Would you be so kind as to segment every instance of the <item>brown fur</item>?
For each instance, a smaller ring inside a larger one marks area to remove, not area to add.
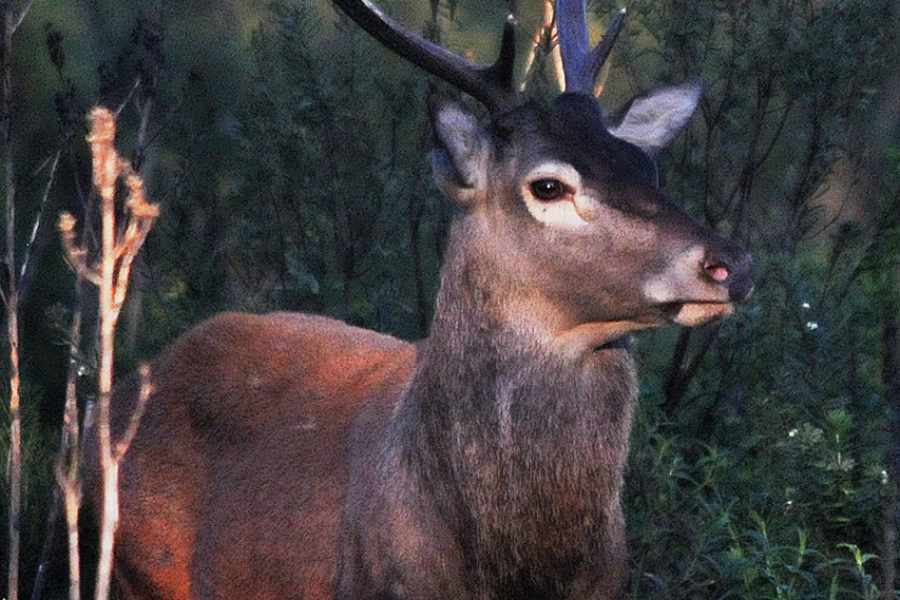
[[[117,580],[133,597],[182,599],[213,596],[204,591],[224,574],[230,587],[217,593],[229,597],[325,597],[335,578],[335,548],[344,472],[344,431],[363,397],[396,385],[411,373],[417,353],[412,345],[372,332],[356,329],[323,317],[281,313],[263,316],[223,314],[192,329],[151,366],[155,387],[137,437],[122,466],[121,511],[123,517],[117,535],[117,557]],[[117,389],[115,401],[119,432],[137,390],[135,381]],[[291,587],[287,577],[313,552],[323,556],[300,587]],[[312,478],[308,487],[297,481],[294,469],[300,465]],[[288,545],[283,538],[293,524],[298,526]],[[284,492],[278,504],[264,504],[279,491]],[[247,560],[254,568],[234,569],[239,560]],[[195,558],[203,552],[213,559],[203,565]],[[87,470],[86,481],[97,481],[96,471]],[[97,464],[88,456],[87,469]]]

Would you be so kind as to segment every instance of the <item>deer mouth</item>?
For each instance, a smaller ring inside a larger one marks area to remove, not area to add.
[[[725,301],[685,301],[683,302],[672,302],[661,305],[661,310],[669,321],[683,326],[692,327],[714,322],[724,319],[731,315],[734,309],[733,303]]]
[[[734,309],[734,303],[727,301],[714,301],[678,301],[662,303],[654,306],[652,311],[634,317],[583,323],[561,332],[556,336],[556,342],[559,348],[565,348],[577,352],[587,349],[600,349],[625,346],[620,341],[634,331],[661,326],[670,323],[690,327],[694,327],[722,320],[731,315]]]

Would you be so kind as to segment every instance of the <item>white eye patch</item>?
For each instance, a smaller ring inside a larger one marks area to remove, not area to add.
[[[575,168],[568,164],[560,162],[550,162],[541,164],[530,172],[523,181],[521,194],[526,206],[533,218],[548,226],[564,229],[580,229],[588,224],[591,216],[588,208],[593,202],[583,194],[581,176]],[[536,185],[540,188],[544,182],[558,181],[563,187],[563,193],[552,199],[541,199],[535,192],[532,186]]]

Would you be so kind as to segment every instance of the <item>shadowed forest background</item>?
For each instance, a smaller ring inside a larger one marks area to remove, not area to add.
[[[721,326],[653,331],[635,336],[642,390],[625,483],[632,573],[628,597],[646,599],[897,599],[900,453],[900,46],[897,0],[632,1],[601,100],[607,111],[653,86],[699,75],[706,83],[704,98],[685,134],[660,158],[663,186],[686,210],[754,251],[757,288],[749,303]],[[95,394],[96,346],[90,290],[76,291],[75,276],[65,263],[55,222],[63,209],[90,223],[96,219],[85,115],[97,103],[119,111],[118,147],[142,175],[162,214],[134,267],[131,290],[118,329],[116,366],[122,374],[153,355],[190,326],[221,310],[318,312],[412,340],[426,335],[450,209],[432,184],[425,99],[431,88],[455,94],[378,45],[323,0],[185,1],[36,0],[3,55],[2,144],[4,189],[15,183],[21,338],[24,480],[21,593],[30,593],[46,541],[63,404],[71,315],[79,298],[87,315],[78,360],[82,401]],[[382,0],[378,5],[408,26],[484,63],[493,60],[508,4],[451,0],[417,1]],[[540,0],[518,0],[520,76],[545,7]],[[65,572],[64,539],[57,533],[44,596],[61,597]],[[553,95],[549,63],[539,62],[527,85],[538,95]],[[589,3],[597,38],[620,3],[598,0]],[[3,412],[0,440],[5,459],[9,442],[8,414]],[[24,2],[0,2],[0,12],[23,9]],[[3,514],[6,522],[8,479],[3,477]]]

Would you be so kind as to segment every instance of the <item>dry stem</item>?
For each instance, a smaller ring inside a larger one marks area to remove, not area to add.
[[[61,490],[65,509],[69,558],[69,600],[80,600],[80,580],[79,541],[78,522],[81,497],[80,472],[80,432],[77,402],[76,384],[78,373],[78,351],[81,335],[82,312],[80,305],[74,312],[71,332],[69,364],[67,378],[64,420],[61,437],[61,442],[56,464],[56,477]]]
[[[9,405],[11,422],[10,429],[10,488],[8,533],[9,537],[8,562],[8,600],[18,600],[21,509],[21,442],[20,385],[18,347],[18,309],[19,297],[17,287],[15,260],[15,177],[12,144],[11,86],[12,82],[11,56],[13,35],[20,19],[11,6],[4,5],[3,16],[2,75],[2,117],[4,122],[3,141],[6,195],[6,256],[8,287],[4,295],[7,311],[7,327],[10,350],[10,398]]]
[[[107,109],[98,106],[90,112],[91,132],[87,139],[91,145],[94,187],[99,191],[102,204],[102,251],[99,265],[87,265],[88,250],[75,242],[75,219],[66,212],[61,216],[59,226],[67,259],[80,277],[100,287],[100,361],[98,413],[96,422],[103,479],[103,509],[100,521],[100,557],[97,576],[96,599],[108,599],[115,529],[118,522],[118,477],[120,464],[134,436],[151,391],[148,366],[141,369],[142,387],[138,405],[121,440],[113,444],[110,428],[110,408],[112,389],[114,329],[125,299],[132,262],[159,212],[158,206],[147,203],[143,181],[117,153],[114,146],[116,124],[114,115]],[[117,237],[115,213],[115,199],[116,181],[123,176],[130,193],[127,200],[128,220],[121,236]]]

